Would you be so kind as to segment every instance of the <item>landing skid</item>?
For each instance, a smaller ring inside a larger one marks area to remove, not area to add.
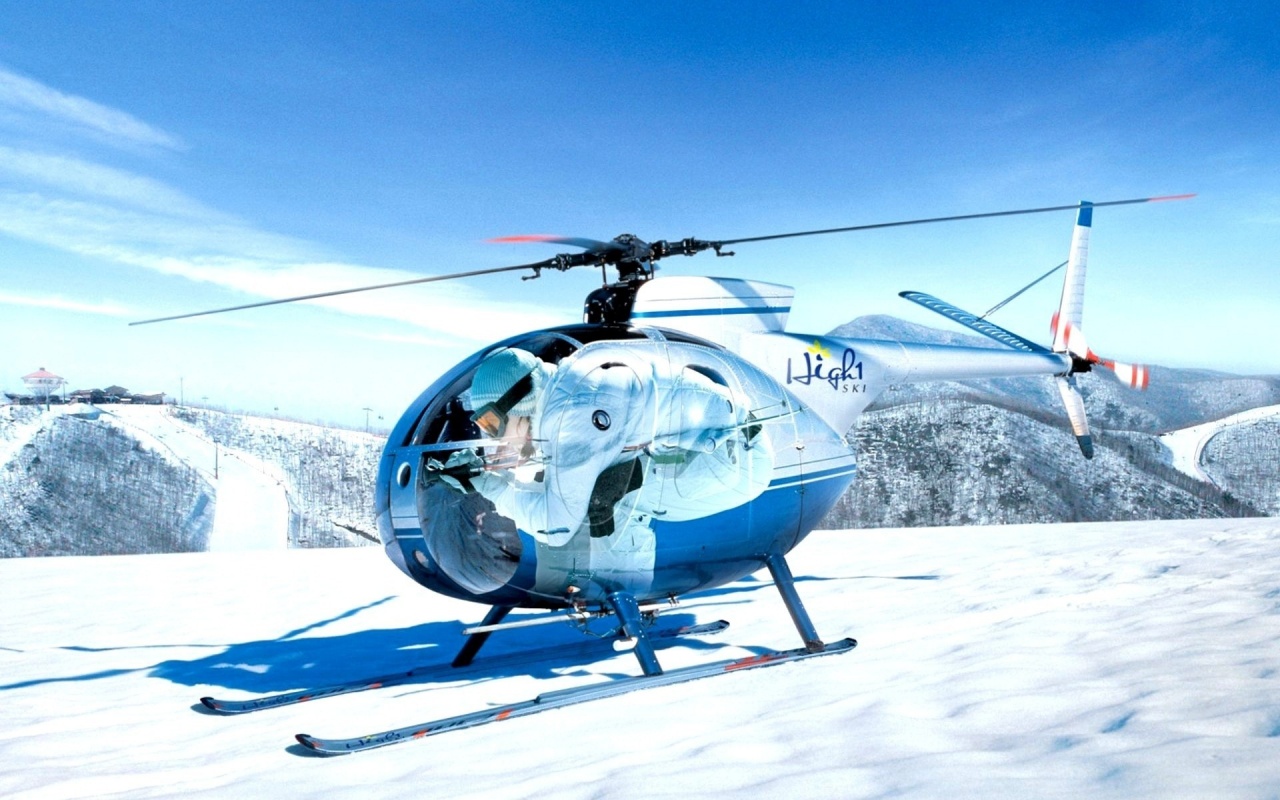
[[[297,734],[297,742],[311,752],[327,755],[357,752],[415,739],[623,694],[707,677],[852,651],[858,643],[852,637],[826,644],[819,637],[796,590],[791,572],[783,556],[775,554],[764,559],[803,643],[803,647],[666,671],[660,665],[654,643],[665,638],[718,632],[729,625],[721,621],[682,628],[650,631],[646,624],[646,615],[632,594],[616,591],[607,596],[608,605],[619,622],[619,633],[631,643],[643,674],[590,685],[546,693],[532,699],[351,738],[320,738],[307,734]],[[394,675],[333,685],[325,688],[233,701],[202,698],[202,703],[210,709],[228,715],[403,683],[445,670],[439,665]],[[451,668],[470,664],[493,630],[542,623],[538,621],[502,622],[512,607],[494,606],[481,625],[473,628]]]
[[[322,738],[300,733],[295,737],[301,745],[318,754],[333,755],[358,752],[447,732],[537,713],[555,708],[607,698],[637,690],[654,688],[729,673],[851,651],[857,644],[854,639],[844,639],[825,645],[824,649],[815,651],[805,648],[772,652],[740,659],[684,668],[658,674],[624,678],[604,683],[545,693],[531,700],[489,708],[480,711],[393,729],[354,738],[338,739]]]

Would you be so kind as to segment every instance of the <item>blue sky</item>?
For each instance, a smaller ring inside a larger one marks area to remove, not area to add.
[[[986,4],[516,3],[30,3],[0,0],[0,388],[20,389],[20,376],[44,365],[80,388],[115,383],[235,407],[362,425],[368,406],[387,423],[443,369],[500,335],[579,318],[581,298],[599,282],[591,270],[523,282],[509,274],[133,329],[127,321],[301,293],[535,260],[555,252],[545,245],[496,245],[486,239],[512,233],[716,239],[911,218],[1190,192],[1195,201],[1100,210],[1095,216],[1084,323],[1095,351],[1124,360],[1249,373],[1280,374],[1271,328],[1280,299],[1280,154],[1280,11],[1210,3],[1064,4],[1030,8]],[[820,333],[862,314],[887,313],[943,326],[895,295],[901,289],[923,289],[979,313],[1066,257],[1073,215],[1063,213],[744,245],[734,259],[674,259],[663,263],[672,274],[712,273],[791,283],[798,288],[790,329]],[[1058,289],[1046,283],[994,317],[995,322],[1043,341]]]

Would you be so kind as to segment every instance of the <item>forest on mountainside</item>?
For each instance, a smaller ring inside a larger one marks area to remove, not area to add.
[[[1095,458],[1086,461],[1066,425],[1030,408],[1021,412],[999,405],[957,400],[917,402],[866,413],[847,438],[859,453],[856,481],[821,525],[825,528],[894,527],[1084,521],[1107,521],[1263,515],[1260,510],[1217,487],[1197,480],[1170,467],[1163,447],[1153,435],[1124,431],[1094,430]]]
[[[33,427],[27,438],[0,468],[0,557],[59,555],[106,555],[203,551],[214,516],[214,491],[195,470],[142,446],[135,438],[105,423],[66,416],[41,416],[38,407],[13,408],[8,418],[0,417],[0,429],[9,433],[24,423]]]
[[[1249,502],[1269,516],[1280,515],[1280,419],[1270,418],[1230,427],[1212,438],[1205,448],[1203,455],[1203,468],[1217,485],[1227,487],[1236,495]]]

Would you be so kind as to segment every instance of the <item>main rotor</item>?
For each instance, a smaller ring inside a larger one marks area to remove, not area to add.
[[[721,249],[730,242],[687,238],[674,242],[660,240],[649,243],[630,233],[623,233],[608,242],[584,238],[537,235],[508,236],[489,240],[498,243],[538,242],[582,247],[584,252],[560,254],[544,261],[524,266],[533,271],[532,275],[524,276],[524,280],[539,278],[543,269],[563,271],[584,266],[612,267],[616,269],[618,282],[652,279],[655,272],[654,262],[672,255],[692,256],[709,249],[715,250],[717,256],[733,256],[734,252]]]
[[[539,278],[544,270],[566,271],[580,267],[600,267],[604,273],[604,285],[609,285],[607,270],[611,267],[616,270],[618,284],[635,285],[654,278],[656,261],[672,256],[692,256],[711,249],[719,256],[731,256],[735,253],[724,248],[738,244],[924,224],[1032,214],[1079,209],[1087,204],[1076,204],[925,218],[716,240],[693,238],[647,242],[630,233],[621,234],[610,241],[547,235],[525,235],[501,237],[490,241],[506,243],[536,242],[565,245],[581,248],[580,252],[562,253],[537,262],[474,270],[310,294],[156,318],[128,323],[133,326],[330,297],[368,291],[506,272],[531,272],[523,280]],[[1087,203],[1093,207],[1100,207],[1188,199],[1195,194],[1176,195]]]

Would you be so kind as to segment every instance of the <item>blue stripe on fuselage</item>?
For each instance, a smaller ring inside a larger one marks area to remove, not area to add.
[[[766,487],[770,490],[782,487],[792,486],[813,481],[819,481],[856,473],[856,463],[850,462],[847,464],[839,467],[776,478]]]

